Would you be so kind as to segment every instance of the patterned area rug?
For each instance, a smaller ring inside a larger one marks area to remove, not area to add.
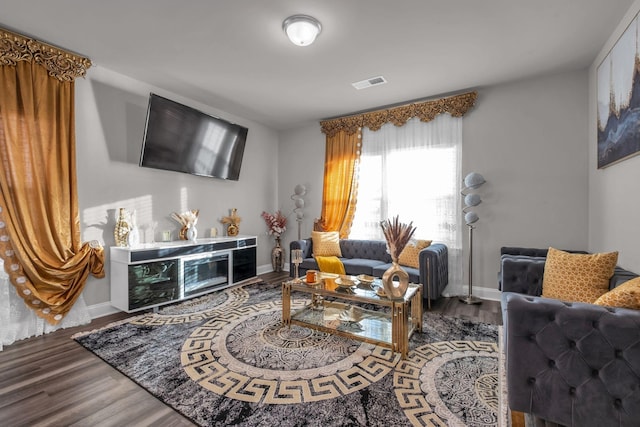
[[[502,363],[498,346],[499,326],[471,322],[427,312],[424,317],[424,331],[411,338],[411,351],[406,361],[385,348],[296,326],[289,328],[281,326],[281,287],[264,283],[254,283],[215,293],[98,330],[75,335],[74,339],[167,404],[199,425],[206,426],[406,426],[503,426],[506,418],[501,370]],[[293,307],[301,307],[309,302],[294,294]]]

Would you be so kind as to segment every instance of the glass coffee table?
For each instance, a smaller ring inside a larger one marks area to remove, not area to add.
[[[391,299],[378,293],[377,289],[382,287],[381,279],[376,279],[371,283],[359,282],[355,276],[342,276],[321,274],[318,283],[309,285],[301,281],[289,280],[282,283],[282,318],[284,326],[297,325],[386,347],[399,354],[405,360],[409,350],[409,340],[415,331],[422,332],[422,284],[410,284],[405,296],[400,299]],[[291,309],[292,291],[310,295],[310,303],[299,309]],[[327,277],[336,278],[335,283],[323,279]]]

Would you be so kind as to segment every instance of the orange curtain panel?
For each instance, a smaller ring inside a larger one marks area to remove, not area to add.
[[[326,144],[325,164],[322,207],[320,222],[322,228],[326,231],[338,231],[341,238],[347,238],[349,234],[354,215],[357,198],[357,172],[360,155],[361,139],[361,133],[359,129],[355,134],[342,130],[331,135],[327,135]]]
[[[81,242],[77,195],[74,108],[74,76],[69,77],[71,58],[58,52],[58,58],[48,45],[23,43],[21,38],[1,32],[4,42],[0,57],[0,136],[0,253],[11,282],[29,307],[51,324],[57,324],[71,308],[81,293],[89,274],[99,277],[104,277],[104,256],[102,247]],[[53,53],[53,60],[46,62]]]

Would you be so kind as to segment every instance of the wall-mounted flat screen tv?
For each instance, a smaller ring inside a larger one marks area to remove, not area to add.
[[[152,93],[149,100],[142,150],[139,165],[145,167],[182,172],[197,175],[238,181],[248,132],[247,128],[210,115]]]

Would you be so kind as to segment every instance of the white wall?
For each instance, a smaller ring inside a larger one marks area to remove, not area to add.
[[[546,76],[480,89],[476,107],[463,120],[463,175],[472,171],[482,173],[488,182],[478,190],[484,200],[477,210],[480,217],[474,236],[474,286],[496,288],[500,246],[517,246],[542,248],[551,247],[587,250],[587,153],[585,148],[587,137],[587,74],[586,70]]]
[[[109,247],[115,244],[113,234],[117,209],[121,207],[137,211],[137,221],[142,230],[143,241],[149,242],[152,238],[150,230],[144,230],[155,220],[158,224],[154,238],[159,241],[161,230],[172,230],[175,241],[179,225],[169,217],[172,212],[183,212],[189,209],[201,209],[197,227],[200,237],[209,237],[209,229],[216,226],[220,235],[224,234],[220,218],[229,214],[230,208],[237,208],[241,219],[240,234],[258,235],[258,265],[270,265],[270,250],[272,245],[265,233],[265,226],[260,216],[262,209],[274,209],[277,204],[278,136],[276,132],[262,125],[225,113],[223,104],[217,109],[209,107],[100,67],[94,67],[89,70],[87,79],[76,79],[76,122],[78,191],[82,237],[84,241],[96,239],[105,244],[106,260],[106,277],[101,279],[90,278],[83,294],[88,305],[98,305],[110,301],[109,268]],[[250,128],[239,181],[228,181],[139,167],[138,163],[143,136],[147,105],[150,91]]]
[[[465,116],[463,123],[463,174],[473,171],[481,172],[488,182],[479,190],[484,202],[476,209],[481,219],[474,234],[474,286],[496,289],[500,246],[559,247],[585,250],[587,246],[587,153],[585,148],[587,137],[587,71],[583,70],[542,77],[480,89],[476,107]],[[309,187],[307,212],[302,235],[309,237],[313,219],[320,214],[325,139],[318,123],[311,123],[297,129],[281,133],[279,155],[281,159],[280,179],[280,199],[284,201],[297,182],[304,182]],[[465,287],[460,284],[447,290],[452,294],[465,292]],[[298,235],[288,231],[285,236],[286,244]],[[437,181],[426,180],[419,185],[437,185]],[[467,231],[461,220],[465,242],[465,255]]]
[[[308,238],[311,234],[314,219],[319,218],[321,210],[325,152],[325,136],[321,133],[319,122],[302,124],[299,128],[280,133],[279,157],[281,166],[278,174],[279,184],[279,198],[281,202],[281,211],[289,213],[295,208],[291,197],[297,184],[303,184],[306,188],[304,217],[301,223],[301,238]],[[287,263],[289,258],[289,243],[293,240],[297,240],[298,235],[297,224],[295,220],[295,215],[290,215],[287,232],[283,236],[283,244],[286,249]]]
[[[596,77],[597,68],[633,19],[640,10],[640,1],[636,1],[622,20],[590,67],[589,72],[589,136],[588,141],[589,167],[589,250],[594,252],[605,251],[619,251],[619,264],[623,267],[640,274],[640,255],[638,215],[640,208],[640,156],[633,157],[603,169],[597,170],[597,82]]]

